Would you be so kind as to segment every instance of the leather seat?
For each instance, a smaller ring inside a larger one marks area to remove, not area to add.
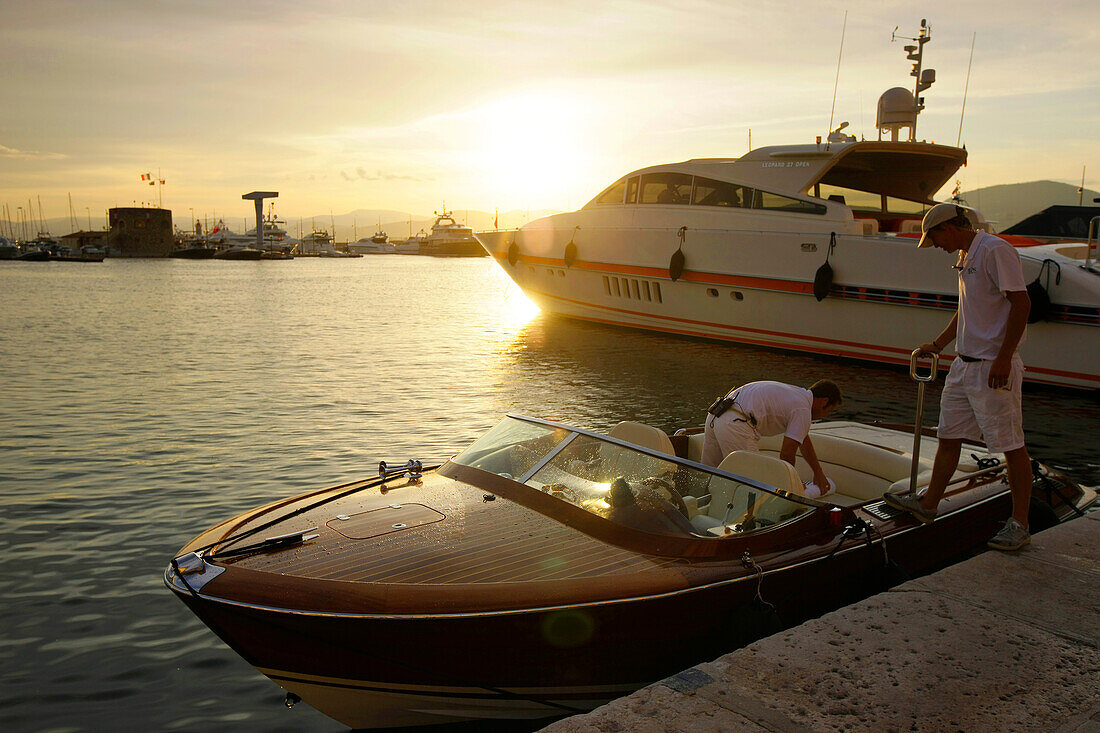
[[[719,469],[775,487],[800,496],[805,496],[805,488],[795,468],[786,461],[752,451],[740,450],[729,454],[719,465]]]
[[[608,436],[626,442],[670,455],[675,455],[675,450],[667,434],[660,429],[641,423],[628,421],[624,421],[619,423],[608,432]]]

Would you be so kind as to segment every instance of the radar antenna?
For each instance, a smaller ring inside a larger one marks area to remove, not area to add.
[[[897,26],[892,34],[892,42],[901,39],[913,41],[917,45],[907,45],[903,48],[908,54],[907,58],[914,63],[910,73],[916,80],[913,98],[913,116],[910,128],[910,142],[916,142],[916,117],[925,108],[924,99],[919,95],[935,82],[935,69],[922,69],[923,49],[924,45],[931,40],[931,29],[926,19],[922,19],[920,30],[916,38],[897,35]]]

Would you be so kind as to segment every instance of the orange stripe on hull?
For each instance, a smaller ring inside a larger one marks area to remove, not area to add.
[[[911,350],[868,343],[825,338],[676,317],[653,314],[599,305],[554,295],[531,289],[531,294],[606,312],[613,312],[678,323],[755,334],[760,337],[725,335],[710,332],[653,324],[642,324],[608,318],[570,314],[561,314],[589,321],[635,328],[647,329],[696,337],[722,340],[811,353],[825,354],[861,360],[905,365],[909,363]],[[1065,386],[1063,379],[1073,379],[1093,383],[1100,388],[1100,376],[1056,369],[1028,366],[1026,379],[1030,381]],[[818,346],[797,344],[763,338],[768,336],[798,339]],[[883,353],[871,354],[850,349],[863,349]],[[943,360],[949,363],[953,358]]]

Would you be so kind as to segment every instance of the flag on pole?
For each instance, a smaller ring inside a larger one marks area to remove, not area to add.
[[[142,181],[149,181],[153,178],[152,177],[151,173],[144,173],[146,174],[141,174],[141,177],[140,177]]]

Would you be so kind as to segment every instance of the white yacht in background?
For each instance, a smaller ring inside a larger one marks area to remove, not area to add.
[[[347,256],[347,253],[340,252],[335,248],[332,237],[326,230],[314,230],[310,234],[303,236],[294,253],[302,256],[331,257]]]
[[[452,212],[447,211],[444,204],[443,210],[435,213],[436,218],[432,226],[431,232],[419,245],[419,254],[434,256],[485,256],[486,252],[481,247],[476,240],[470,227],[457,223],[453,217]]]
[[[269,211],[262,221],[262,250],[272,255],[281,255],[290,258],[299,241],[290,236],[285,228],[285,221],[277,218],[273,210],[273,206],[269,206]],[[241,239],[247,239],[251,244],[256,245],[256,228],[251,228]]]
[[[915,126],[924,101],[920,93],[934,82],[934,70],[921,70],[923,46],[931,37],[924,23],[914,45],[906,47],[918,81],[915,91],[893,87],[878,102],[878,140],[859,140],[837,128],[822,143],[758,148],[739,158],[709,158],[645,167],[620,178],[578,211],[537,219],[517,230],[478,232],[478,240],[532,300],[549,312],[608,324],[884,363],[907,364],[914,345],[929,340],[946,325],[957,305],[957,275],[941,251],[915,248],[924,211],[936,203],[932,198],[967,160],[967,149],[916,141]],[[1049,308],[1034,307],[1022,353],[1028,381],[1089,389],[1100,389],[1100,349],[1083,347],[1100,336],[1100,271],[1095,267],[1096,249],[1083,244],[1044,244],[1028,238],[1005,237],[1018,246],[1027,282],[1040,278],[1051,300]],[[900,130],[908,127],[909,140],[898,140]]]
[[[393,254],[396,252],[394,243],[383,241],[379,242],[373,237],[369,238],[365,237],[349,245],[349,249],[361,254]]]
[[[378,231],[370,237],[365,237],[350,245],[348,248],[360,254],[392,254],[396,253],[395,247],[394,243],[388,241],[388,235],[383,231],[379,221]]]
[[[421,228],[416,235],[410,237],[404,241],[395,243],[395,253],[400,254],[421,254],[421,248],[428,238],[428,236]]]

